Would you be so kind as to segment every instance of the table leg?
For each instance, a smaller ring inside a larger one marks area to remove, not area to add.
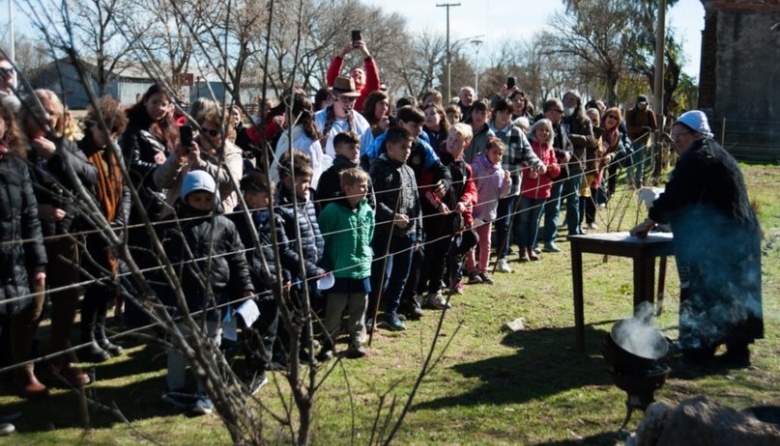
[[[571,240],[570,247],[571,247],[572,269],[573,289],[574,309],[575,331],[576,347],[578,351],[585,351],[584,338],[584,314],[583,291],[582,252],[579,245],[575,240]]]
[[[633,258],[634,264],[634,309],[635,313],[642,301],[647,301],[652,304],[655,299],[654,293],[655,281],[655,258],[651,255],[638,255]]]
[[[665,281],[667,265],[667,256],[661,256],[659,263],[659,274],[657,292],[657,301],[656,316],[660,316],[663,310],[663,305],[665,289]]]

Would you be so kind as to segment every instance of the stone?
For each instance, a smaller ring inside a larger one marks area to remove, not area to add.
[[[683,401],[673,409],[655,404],[651,405],[645,415],[649,420],[643,419],[638,430],[630,439],[632,446],[652,446],[656,445],[673,446],[705,445],[712,446],[750,445],[755,446],[780,446],[780,433],[774,425],[762,422],[737,410],[727,407],[702,396]]]
[[[525,324],[525,318],[521,317],[509,322],[504,325],[504,329],[513,332],[522,331],[526,329]]]

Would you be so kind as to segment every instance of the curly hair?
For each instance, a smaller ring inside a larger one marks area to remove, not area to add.
[[[123,134],[129,121],[124,108],[117,100],[110,96],[106,95],[98,99],[96,108],[92,105],[89,106],[84,122],[98,122],[98,109],[109,129],[109,134]]]
[[[23,158],[26,158],[26,148],[27,142],[25,136],[17,122],[11,109],[2,101],[0,101],[0,117],[5,123],[5,133],[0,136],[0,142],[4,142],[6,144],[10,151]]]

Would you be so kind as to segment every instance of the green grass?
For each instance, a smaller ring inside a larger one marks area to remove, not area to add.
[[[584,255],[586,352],[577,352],[574,347],[572,292],[568,244],[561,243],[564,253],[544,255],[542,261],[522,265],[512,261],[513,274],[495,274],[496,286],[467,286],[465,296],[453,296],[453,308],[447,313],[440,345],[453,340],[439,365],[425,380],[394,444],[408,445],[554,445],[579,444],[612,445],[618,442],[615,432],[625,416],[625,394],[613,386],[600,353],[601,341],[614,322],[632,314],[631,260],[597,255]],[[26,415],[17,425],[19,433],[0,440],[0,444],[26,445],[69,444],[102,445],[146,444],[144,436],[165,445],[228,444],[230,440],[217,416],[190,418],[171,411],[158,401],[164,384],[165,356],[157,346],[131,345],[126,355],[94,368],[98,382],[90,387],[89,395],[105,405],[116,405],[129,420],[131,427],[92,405],[89,409],[93,430],[84,431],[80,398],[60,390],[44,401],[24,401],[12,396],[0,396],[0,403],[23,409]],[[313,442],[322,445],[349,444],[354,409],[356,444],[367,444],[380,396],[390,391],[387,402],[394,396],[403,404],[427,351],[439,312],[427,312],[422,321],[408,323],[408,331],[398,334],[379,331],[365,360],[345,360],[326,382],[317,398]],[[736,408],[780,401],[780,363],[777,320],[780,308],[780,190],[780,170],[770,166],[743,166],[751,197],[757,202],[766,233],[763,277],[766,338],[753,345],[753,369],[698,375],[677,369],[655,397],[673,403],[701,394]],[[673,259],[667,269],[666,310],[655,324],[671,337],[676,338],[678,283]],[[264,403],[277,413],[281,411],[275,381],[286,396],[280,374],[271,376],[272,383],[259,393]],[[525,318],[527,330],[511,334],[502,330],[502,324],[520,317]],[[266,437],[283,442],[287,435],[267,416]],[[620,229],[627,230],[636,220],[634,208],[628,210]],[[345,391],[347,379],[352,390],[353,408]],[[641,415],[636,412],[628,428],[635,427]],[[600,219],[611,211],[600,210]]]

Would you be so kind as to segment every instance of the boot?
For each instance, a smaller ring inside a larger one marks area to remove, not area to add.
[[[94,335],[96,341],[99,347],[114,357],[121,355],[123,351],[122,347],[112,343],[106,335],[105,331],[105,327],[102,325],[98,325],[98,328],[95,330]]]
[[[90,380],[89,376],[78,368],[73,367],[71,363],[65,357],[61,356],[56,358],[52,361],[51,370],[53,376],[57,379],[66,381],[71,386],[79,388],[89,384]]]
[[[104,362],[111,358],[111,354],[102,348],[95,339],[95,333],[91,331],[89,332],[82,332],[82,342],[84,346],[78,350],[78,354],[80,361],[84,362],[99,363]]]
[[[34,372],[34,364],[28,364],[16,370],[15,381],[16,381],[16,385],[20,395],[24,397],[33,397],[46,395],[48,391],[47,387],[38,380]]]

